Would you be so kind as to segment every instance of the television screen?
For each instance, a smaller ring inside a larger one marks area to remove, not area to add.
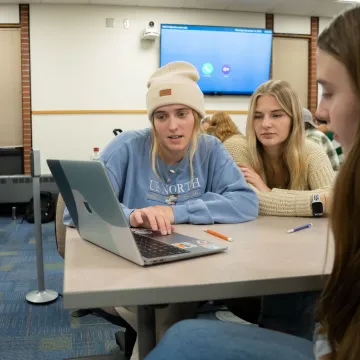
[[[229,27],[161,24],[160,67],[172,61],[186,61],[192,63],[197,69],[200,75],[199,85],[204,94],[228,94],[251,95],[258,86],[270,78],[270,72],[272,48],[272,31],[264,29],[241,28]]]

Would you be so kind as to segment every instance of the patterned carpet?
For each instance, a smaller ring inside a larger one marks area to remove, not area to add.
[[[30,305],[25,299],[26,294],[33,290],[37,290],[35,242],[33,230],[33,226],[29,223],[2,217],[0,221],[0,360],[62,360],[66,358],[99,354],[114,353],[118,348],[115,342],[114,334],[119,328],[96,316],[88,315],[82,318],[73,318],[68,310],[64,310],[61,296],[54,303],[45,305]],[[54,223],[43,224],[43,241],[46,288],[62,293],[63,273],[63,259],[57,254],[54,230]]]

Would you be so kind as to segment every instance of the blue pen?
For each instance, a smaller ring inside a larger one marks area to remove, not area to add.
[[[312,227],[312,225],[314,224],[311,223],[298,227],[288,230],[287,233],[292,233],[308,228]]]

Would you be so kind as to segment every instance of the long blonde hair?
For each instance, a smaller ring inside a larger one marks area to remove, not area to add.
[[[194,126],[191,140],[189,150],[189,159],[190,175],[192,179],[194,175],[193,159],[196,152],[199,137],[200,133],[201,117],[196,111],[192,110],[194,118]],[[157,138],[156,131],[154,125],[154,116],[151,120],[152,128],[152,142],[151,155],[152,169],[155,174],[159,177],[158,168],[156,158],[159,153],[159,144]]]
[[[335,242],[335,256],[333,269],[320,298],[319,315],[323,332],[327,334],[333,353],[323,358],[333,360],[355,360],[360,359],[360,237],[360,114],[357,114],[358,129],[353,146],[339,172],[333,194],[334,198],[331,213],[331,225]],[[318,43],[319,48],[332,56],[343,64],[346,68],[360,103],[360,49],[359,45],[360,23],[360,7],[356,7],[338,16],[320,36]]]
[[[274,96],[279,103],[281,107],[291,119],[292,123],[290,133],[284,145],[283,152],[283,160],[289,176],[288,189],[295,190],[303,190],[306,183],[304,168],[305,168],[305,157],[304,153],[305,143],[305,134],[304,125],[302,117],[302,106],[299,98],[288,82],[280,80],[271,80],[261,85],[255,92],[252,97],[250,103],[246,129],[246,138],[247,136],[251,164],[256,172],[261,176],[265,183],[269,184],[269,178],[264,161],[265,153],[262,145],[257,138],[254,127],[254,120],[257,103],[259,97],[266,94]]]
[[[236,125],[231,118],[228,113],[223,111],[219,111],[214,113],[210,120],[210,126],[207,131],[207,133],[212,135],[218,138],[222,142],[223,142],[233,135],[241,135],[241,134]]]

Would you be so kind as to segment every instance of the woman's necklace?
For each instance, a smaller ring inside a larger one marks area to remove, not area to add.
[[[160,175],[165,184],[165,185],[171,183],[175,177],[176,177],[179,172],[179,167],[181,163],[181,161],[176,165],[179,165],[175,168],[168,168],[165,173],[161,170],[158,161],[157,162],[157,167]],[[171,192],[173,186],[169,185],[171,186],[165,186],[166,191],[165,198],[165,202],[169,205],[176,205],[179,196],[177,192]],[[175,189],[177,189],[177,186],[174,186]],[[167,166],[166,164],[163,165]]]
[[[179,171],[179,167],[180,167],[184,158],[182,158],[177,164],[173,164],[176,166],[174,167],[168,168],[165,173],[165,176],[164,174],[160,167],[158,157],[156,160],[156,165],[159,172],[161,176],[163,181],[166,183],[170,183]],[[162,162],[164,165],[164,167],[169,167],[171,166],[167,165],[163,160]]]
[[[178,169],[169,169],[167,175],[163,176],[162,176],[164,181],[166,182],[164,183],[170,183],[178,172]]]

